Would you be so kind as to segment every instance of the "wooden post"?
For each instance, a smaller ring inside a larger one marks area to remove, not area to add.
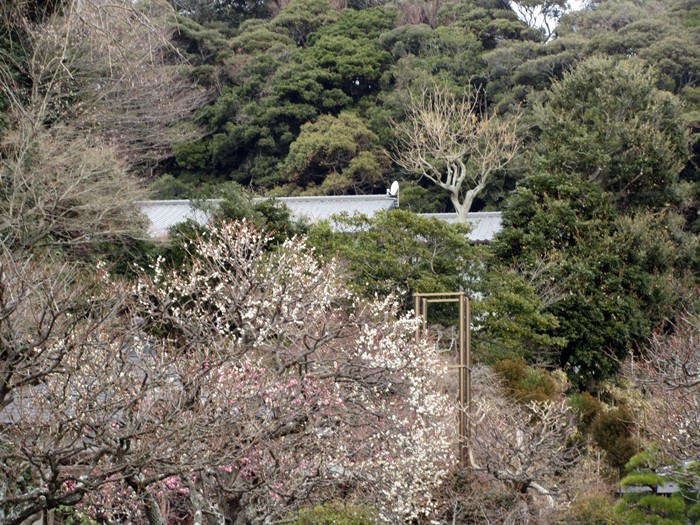
[[[456,367],[459,372],[459,392],[458,423],[459,445],[458,455],[461,466],[466,469],[469,465],[468,460],[469,442],[471,431],[472,398],[471,393],[471,331],[470,327],[471,307],[469,299],[464,292],[454,292],[450,293],[414,293],[414,300],[415,315],[421,321],[416,328],[416,343],[427,334],[427,325],[428,307],[429,303],[452,302],[457,302],[459,310],[459,363]]]

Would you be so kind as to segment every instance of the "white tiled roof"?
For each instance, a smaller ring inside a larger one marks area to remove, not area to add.
[[[146,215],[150,221],[149,228],[149,236],[156,238],[166,237],[170,228],[188,220],[192,220],[201,225],[206,225],[211,218],[211,212],[205,209],[202,209],[197,206],[196,201],[184,200],[152,200],[136,202],[142,213]],[[203,201],[208,205],[214,204],[218,201]]]
[[[274,200],[284,204],[289,208],[293,220],[304,220],[313,223],[329,219],[334,215],[345,213],[351,216],[360,214],[371,217],[377,212],[391,209],[396,207],[396,198],[386,195],[364,195],[362,196],[322,196],[300,197],[279,197]],[[191,201],[187,200],[154,200],[150,201],[140,201],[136,203],[148,218],[150,222],[149,235],[157,238],[166,236],[170,228],[191,219],[201,225],[207,224],[211,218],[211,209],[217,206],[218,200]],[[255,203],[267,200],[266,198],[255,198]]]
[[[357,196],[323,196],[301,197],[279,197],[275,201],[283,203],[289,208],[293,219],[297,220],[304,219],[312,223],[330,219],[334,215],[345,213],[351,216],[361,214],[371,218],[378,212],[392,209],[396,207],[396,198],[386,195],[361,195]],[[258,201],[264,199],[254,199]]]
[[[472,227],[468,238],[473,242],[488,242],[492,241],[497,233],[501,231],[502,223],[501,212],[473,212],[468,214],[467,219],[467,223]],[[457,223],[457,213],[423,213],[419,216],[436,218],[451,223]]]
[[[396,199],[388,195],[367,195],[361,196],[278,197],[275,201],[286,204],[294,220],[303,219],[311,223],[329,219],[334,215],[345,213],[351,216],[359,214],[371,217],[380,211],[396,208]],[[149,233],[152,237],[165,237],[171,227],[190,219],[201,225],[207,224],[211,218],[211,209],[220,201],[214,200],[201,201],[177,200],[163,200],[161,201],[141,201],[136,203],[150,220]],[[472,242],[490,242],[501,229],[501,212],[476,212],[469,214],[467,220],[473,229],[468,236]],[[453,213],[432,213],[428,214],[418,214],[424,217],[433,217],[451,223],[457,222],[457,215]],[[258,197],[257,203],[266,199]]]

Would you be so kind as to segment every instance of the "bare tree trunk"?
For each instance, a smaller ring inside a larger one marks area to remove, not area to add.
[[[148,491],[144,491],[144,512],[147,518],[150,525],[167,525],[159,506],[152,493]]]
[[[457,192],[453,192],[450,197],[458,218],[458,222],[465,223],[467,220],[468,214],[476,197],[480,194],[484,187],[484,185],[478,185],[478,186],[467,191],[461,201]]]
[[[183,479],[189,490],[190,501],[193,509],[193,525],[204,525],[204,514],[206,513],[214,517],[218,525],[225,525],[225,518],[223,513],[215,504],[208,501],[189,477],[183,475]]]
[[[478,93],[468,93],[460,98],[455,97],[448,88],[435,86],[425,88],[420,96],[411,96],[405,121],[393,124],[399,146],[398,151],[391,157],[399,166],[408,172],[428,179],[449,193],[460,222],[464,222],[475,198],[485,189],[486,185],[495,174],[513,161],[520,152],[522,139],[518,135],[519,117],[501,117],[489,116],[480,109]]]

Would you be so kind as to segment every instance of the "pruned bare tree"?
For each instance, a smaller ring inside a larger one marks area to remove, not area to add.
[[[596,476],[587,471],[572,437],[576,430],[572,410],[566,406],[565,400],[523,404],[506,396],[498,378],[490,368],[481,365],[473,368],[473,389],[474,409],[471,420],[470,467],[452,471],[440,489],[436,521],[440,523],[494,523],[510,525],[523,525],[534,523],[549,525],[560,523],[561,513],[585,484],[589,485]]]
[[[475,397],[475,410],[473,414],[472,460],[474,468],[509,486],[515,492],[521,494],[535,494],[545,499],[549,506],[554,506],[555,499],[559,496],[558,486],[565,477],[565,472],[576,465],[580,458],[579,451],[571,439],[576,431],[576,422],[573,412],[564,399],[560,401],[530,402],[524,405],[505,397],[493,372],[481,367],[475,375],[475,383],[480,387]]]
[[[640,356],[629,356],[623,365],[623,372],[645,395],[645,413],[640,423],[654,448],[659,450],[670,466],[679,467],[683,476],[690,474],[684,467],[687,461],[696,461],[700,455],[700,324],[695,316],[687,314],[677,321],[671,334],[655,333]]]
[[[461,98],[454,95],[447,87],[434,85],[423,89],[419,96],[410,94],[405,120],[393,123],[398,145],[392,159],[402,168],[412,174],[427,178],[440,187],[447,191],[460,221],[465,221],[474,199],[481,194],[496,173],[512,162],[521,151],[521,139],[517,132],[519,116],[502,117],[490,116],[481,110],[478,93],[468,93]]]

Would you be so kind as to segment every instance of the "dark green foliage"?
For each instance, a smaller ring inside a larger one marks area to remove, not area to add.
[[[503,381],[507,395],[523,403],[527,403],[532,401],[541,402],[552,400],[558,397],[559,389],[557,383],[546,370],[528,366],[523,360],[515,359],[505,359],[495,364],[493,368]]]
[[[402,58],[409,55],[420,56],[425,56],[433,54],[437,51],[435,48],[438,43],[436,38],[436,31],[426,24],[406,24],[386,32],[379,37],[379,43],[383,48],[397,58]]]
[[[187,221],[171,228],[168,234],[168,238],[166,242],[159,244],[153,258],[154,262],[157,257],[161,258],[163,268],[170,269],[180,268],[191,263],[191,255],[189,251],[191,242],[200,237],[207,235],[208,229],[199,225],[193,221]],[[144,265],[144,269],[150,271],[152,264],[150,265]]]
[[[391,8],[383,7],[375,7],[361,10],[348,9],[341,12],[337,20],[334,24],[325,26],[316,33],[312,39],[312,43],[317,38],[334,36],[365,40],[376,40],[384,33],[391,30],[394,25],[394,21],[396,17],[396,10]]]
[[[657,87],[680,94],[688,87],[695,85],[700,71],[700,36],[697,3],[690,0],[677,0],[641,2],[634,2],[627,0],[611,0],[597,4],[595,9],[581,11],[564,16],[558,30],[561,37],[547,46],[559,40],[563,48],[570,49],[572,45],[581,46],[585,57],[596,53],[610,55],[622,60],[633,56],[650,65],[659,74],[654,78]],[[693,155],[693,161],[686,166],[686,172],[696,172],[698,164],[698,150]],[[696,112],[700,107],[696,101],[682,109],[687,113]],[[697,134],[698,126],[689,126]]]
[[[465,5],[463,13],[455,14],[454,23],[432,27],[394,26],[401,8],[385,6],[335,11],[327,0],[294,0],[269,20],[247,20],[240,24],[234,36],[223,43],[209,37],[213,27],[197,27],[191,19],[185,25],[180,40],[194,62],[205,62],[211,69],[209,83],[221,93],[214,103],[200,113],[199,118],[207,133],[203,140],[178,146],[177,167],[169,172],[178,179],[186,178],[188,184],[203,184],[208,179],[223,181],[231,180],[263,190],[269,190],[293,181],[277,170],[305,125],[316,121],[323,115],[338,116],[342,111],[351,110],[376,134],[382,147],[389,149],[393,140],[389,119],[402,116],[405,99],[403,89],[442,78],[456,88],[470,84],[483,85],[482,38],[496,39],[520,38],[526,27],[498,2]],[[386,170],[375,156],[362,155],[355,171],[359,177]],[[345,184],[333,184],[335,191],[358,191]],[[287,187],[286,193],[298,193],[296,187]]]
[[[40,23],[53,16],[63,12],[67,4],[67,0],[5,0],[0,8],[0,19],[6,16],[23,16],[34,23]]]
[[[159,252],[158,245],[150,239],[134,238],[116,238],[107,242],[100,242],[96,248],[100,255],[101,260],[105,265],[107,271],[112,275],[132,279],[136,278],[140,270],[147,267],[152,262]]]
[[[453,24],[466,32],[476,35],[479,39],[484,49],[493,49],[501,42],[509,40],[528,40],[541,41],[542,35],[538,30],[529,28],[517,18],[516,14],[508,8],[506,3],[498,1],[476,1],[447,4],[440,11],[440,18],[443,24],[448,25]]]
[[[692,15],[692,9],[680,2],[673,2],[673,8],[660,12],[637,10],[626,10],[627,22],[616,31],[599,31],[589,43],[589,51],[622,57],[637,56],[658,68],[671,90],[677,92],[690,82],[694,82],[691,78],[700,69],[700,63],[697,45],[700,34],[695,30],[684,27],[689,21],[688,15]],[[622,8],[621,2],[611,2],[607,9],[613,10]]]
[[[371,193],[375,190],[383,190],[387,185],[384,177],[389,168],[389,159],[379,146],[377,137],[358,116],[348,113],[341,113],[338,117],[323,115],[315,122],[303,125],[300,134],[295,142],[291,144],[288,156],[280,167],[280,171],[293,186],[300,187],[312,193],[327,194]]]
[[[645,525],[659,523],[665,525],[685,525],[688,523],[685,513],[685,502],[681,495],[674,495],[669,497],[652,495],[645,495],[638,498],[635,502],[634,509],[627,514],[627,524],[632,525],[641,524]]]
[[[485,88],[485,104],[502,112],[526,109],[523,122],[534,123],[531,109],[544,90],[582,60],[588,69],[581,86],[569,81],[571,89],[561,94],[559,108],[567,110],[560,130],[551,115],[539,116],[553,124],[541,137],[548,164],[589,177],[614,194],[616,205],[664,204],[679,200],[673,186],[687,153],[682,141],[683,123],[675,115],[679,110],[660,88],[686,94],[693,90],[700,70],[697,7],[685,0],[645,3],[610,0],[588,10],[565,15],[554,39],[543,43],[540,31],[526,26],[504,2],[483,0],[444,5],[435,13],[411,21],[409,4],[335,10],[327,0],[295,0],[270,19],[277,6],[241,23],[235,31],[217,26],[202,27],[187,18],[178,29],[177,38],[193,63],[209,65],[195,72],[200,82],[219,89],[219,100],[201,116],[207,130],[206,155],[194,168],[184,152],[174,176],[187,172],[198,179],[233,180],[267,190],[290,181],[275,172],[304,125],[324,114],[335,115],[350,108],[377,134],[383,147],[390,149],[393,137],[387,119],[400,119],[405,105],[403,90],[439,80],[462,88],[469,84]],[[614,62],[604,62],[595,73],[585,58],[596,54],[615,55]],[[499,203],[513,184],[493,189],[486,204],[492,206]],[[602,129],[595,113],[610,112],[611,124]],[[237,6],[250,11],[271,8],[268,2]],[[684,110],[687,122],[700,103],[692,102]],[[200,0],[184,0],[201,9],[207,4]],[[625,98],[624,105],[613,102],[620,92]],[[217,7],[229,8],[237,3],[228,0]],[[686,164],[686,174],[696,173],[693,164]],[[640,57],[636,67],[628,56]],[[645,62],[656,69],[643,72]],[[653,87],[644,95],[643,84]],[[546,107],[559,111],[554,103]]]
[[[30,19],[42,18],[45,14],[50,16],[52,6],[60,2],[44,2],[37,0],[22,2],[12,0],[8,2],[0,3],[0,78],[5,86],[15,86],[20,87],[20,93],[31,88],[31,82],[24,73],[27,61],[30,60],[31,48],[28,44],[30,37],[24,27],[12,22],[20,18],[17,9],[21,13],[27,13]],[[8,112],[12,104],[10,91],[4,88],[0,88],[0,133],[4,133],[7,124]]]
[[[494,245],[498,254],[507,260],[535,258],[546,253],[555,253],[578,246],[581,238],[589,236],[599,236],[606,231],[608,222],[617,216],[608,197],[591,183],[574,176],[562,174],[534,173],[523,180],[516,191],[509,198],[504,215],[506,229]]]
[[[292,221],[288,207],[283,204],[277,203],[272,199],[254,202],[251,195],[233,182],[220,188],[216,196],[222,199],[214,210],[214,220],[227,222],[245,220],[250,221],[262,231],[269,232],[273,237],[272,247],[288,238],[305,233],[306,225]]]
[[[213,222],[251,221],[256,227],[272,236],[272,241],[269,246],[273,249],[285,240],[295,235],[301,235],[307,232],[306,225],[292,220],[288,208],[272,199],[254,202],[253,196],[235,183],[230,183],[209,189],[209,194],[205,197],[218,199],[216,204],[207,204],[202,201],[200,206],[209,208],[213,216]],[[187,221],[172,228],[169,232],[168,240],[141,254],[137,260],[143,268],[148,268],[148,262],[158,257],[162,258],[164,268],[178,268],[191,262],[190,244],[193,240],[208,235],[209,229],[193,221]]]
[[[198,191],[186,181],[184,177],[176,178],[169,174],[164,174],[156,179],[149,187],[149,194],[150,198],[155,199],[167,200],[172,199],[182,199],[194,197]]]
[[[305,45],[310,35],[325,25],[330,23],[336,19],[337,13],[332,8],[328,0],[293,0],[274,18],[271,24],[272,29],[282,29],[297,45],[301,46]]]
[[[566,345],[566,340],[558,335],[558,322],[555,316],[547,312],[544,304],[531,283],[527,282],[518,272],[498,265],[493,265],[483,272],[481,281],[476,285],[483,298],[474,302],[473,313],[478,322],[478,329],[472,335],[476,352],[483,362],[492,363],[505,358],[522,359],[541,364],[545,362],[556,366],[561,349]]]
[[[412,306],[412,293],[417,292],[454,292],[471,288],[475,277],[477,249],[467,242],[464,227],[453,225],[434,219],[427,219],[402,210],[377,213],[373,220],[362,217],[339,217],[335,222],[341,232],[332,231],[329,224],[314,226],[310,231],[310,243],[318,248],[320,253],[330,256],[336,255],[347,262],[351,281],[357,289],[369,296],[395,294],[404,299],[408,308]]]
[[[670,94],[657,90],[654,86],[653,73],[638,61],[618,61],[595,57],[580,64],[552,88],[546,104],[540,111],[540,125],[542,132],[539,142],[544,165],[553,170],[561,170],[589,180],[611,194],[617,205],[623,207],[644,205],[661,206],[673,200],[676,180],[688,157],[688,137],[680,116],[678,101]]]
[[[191,172],[210,163],[211,156],[207,146],[203,141],[198,140],[190,142],[173,144],[173,152],[177,159],[177,165],[186,172]]]
[[[287,174],[278,172],[277,165],[288,154],[290,145],[298,138],[304,123],[311,123],[324,113],[335,115],[352,103],[377,90],[381,73],[388,63],[389,55],[368,37],[389,26],[393,13],[379,9],[343,13],[335,24],[336,14],[327,2],[320,1],[291,3],[270,24],[245,24],[240,35],[233,39],[234,47],[251,55],[244,61],[244,54],[236,58],[242,74],[214,105],[204,111],[201,118],[216,130],[205,142],[181,145],[177,156],[178,164],[183,171],[198,173],[199,178],[212,176],[212,165],[221,178],[268,189],[288,181]],[[374,163],[365,154],[356,161],[360,164],[354,169],[362,178],[367,171],[384,172],[376,155]],[[363,151],[362,142],[348,147]],[[344,35],[344,30],[357,36],[352,38]],[[315,39],[308,39],[313,32]]]
[[[237,0],[220,0],[213,2],[206,0],[168,0],[176,11],[185,17],[190,18],[200,24],[217,27],[224,31],[236,27],[245,20],[252,18],[265,18],[271,15],[274,5],[274,1],[260,0],[251,1]]]
[[[276,46],[290,46],[294,45],[293,39],[286,35],[273,30],[268,26],[264,25],[246,31],[231,40],[231,45],[238,51],[242,51],[248,54],[257,54],[269,51]]]
[[[174,35],[175,41],[179,47],[194,64],[198,65],[219,63],[229,57],[231,53],[231,46],[221,31],[213,28],[203,27],[194,20],[188,17],[180,16],[176,18],[177,25]]]
[[[315,226],[310,229],[310,241],[320,253],[329,256],[337,256],[346,261],[352,282],[363,294],[384,296],[393,292],[403,298],[408,309],[412,307],[412,294],[416,292],[448,292],[465,291],[474,297],[477,290],[482,297],[473,301],[473,320],[478,329],[473,331],[473,345],[480,361],[492,362],[507,357],[525,357],[542,360],[553,354],[555,362],[557,353],[565,341],[555,335],[557,322],[553,316],[542,311],[542,303],[529,284],[516,273],[497,266],[489,269],[486,265],[487,258],[482,248],[471,245],[466,239],[464,226],[446,224],[436,219],[421,218],[407,211],[397,210],[376,215],[373,220],[362,217],[337,219],[333,224],[341,231],[333,231],[328,223]],[[431,309],[431,321],[452,322],[456,316],[452,308],[435,305]]]
[[[556,318],[559,326],[554,334],[567,340],[559,356],[559,365],[566,368],[574,381],[581,386],[614,373],[617,365],[612,355],[623,357],[632,341],[642,341],[665,318],[671,316],[679,298],[677,278],[693,258],[696,240],[681,231],[678,219],[673,213],[662,215],[639,214],[634,216],[621,215],[616,209],[612,198],[594,183],[572,174],[552,174],[529,175],[510,198],[504,216],[506,228],[493,246],[498,257],[509,265],[516,265],[544,301],[543,312]]]
[[[353,39],[345,36],[320,36],[308,50],[308,56],[315,64],[329,74],[333,84],[355,100],[370,94],[378,89],[379,81],[382,71],[389,62],[391,56],[374,43],[368,40]]]
[[[599,412],[593,420],[591,426],[591,434],[596,444],[606,452],[606,460],[610,466],[621,472],[627,463],[639,450],[639,445],[633,433],[635,425],[634,416],[626,407],[622,406],[603,412]]]
[[[438,187],[432,184],[427,187],[423,186],[416,181],[413,180],[409,181],[401,181],[400,188],[400,208],[415,213],[437,213],[445,211],[450,204],[446,197],[445,193]]]

